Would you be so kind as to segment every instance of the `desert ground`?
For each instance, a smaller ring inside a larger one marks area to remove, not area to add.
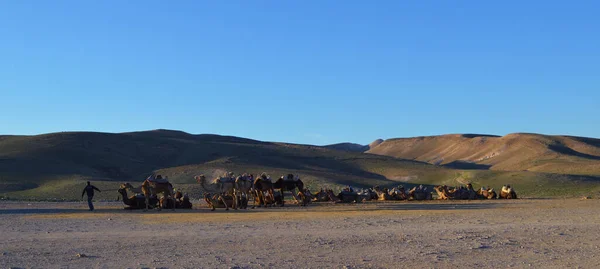
[[[399,202],[373,202],[358,204],[312,204],[307,207],[287,206],[283,208],[268,208],[211,212],[197,200],[193,210],[133,211],[123,210],[122,204],[114,202],[97,202],[97,212],[88,212],[86,202],[0,202],[0,227],[3,239],[0,243],[0,268],[302,268],[454,268],[458,266],[465,268],[574,268],[600,268],[600,199],[521,199],[514,200]]]

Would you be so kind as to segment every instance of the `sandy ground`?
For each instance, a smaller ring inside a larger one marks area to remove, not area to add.
[[[0,268],[7,268],[306,268],[455,268],[459,266],[467,268],[566,268],[600,268],[600,200],[573,200],[516,200],[512,201],[406,202],[371,203],[352,205],[313,204],[306,208],[291,207],[232,211],[226,212],[222,209],[212,212],[205,208],[157,212],[125,211],[119,203],[95,203],[98,209],[95,213],[86,211],[86,203],[46,203],[0,202],[0,228],[2,236],[0,243]],[[77,257],[78,252],[86,257]]]

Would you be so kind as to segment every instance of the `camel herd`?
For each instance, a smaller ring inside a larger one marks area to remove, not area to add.
[[[509,199],[517,199],[517,194],[510,185],[503,186],[499,195],[491,188],[482,187],[476,191],[470,182],[466,186],[454,187],[449,187],[445,185],[435,186],[432,191],[423,186],[416,186],[408,190],[401,186],[390,189],[377,186],[366,189],[354,190],[349,186],[337,194],[331,189],[322,189],[314,194],[307,188],[299,177],[292,174],[282,176],[273,182],[270,176],[264,173],[255,178],[250,174],[243,174],[236,176],[231,171],[208,182],[203,174],[194,177],[205,191],[204,200],[213,211],[217,208],[247,209],[249,201],[252,200],[252,207],[284,206],[285,202],[284,192],[290,192],[296,204],[300,206],[305,206],[312,202],[357,203],[368,201],[416,201],[433,200],[434,191],[439,200]],[[193,208],[188,195],[175,190],[167,178],[159,175],[149,177],[137,188],[128,183],[121,184],[118,191],[128,209],[170,209],[174,210],[178,208],[186,209]],[[159,199],[158,194],[163,194]]]
[[[305,191],[304,184],[300,178],[291,174],[278,178],[274,183],[266,172],[255,178],[250,174],[243,174],[236,177],[230,172],[222,176],[218,177],[207,184],[205,175],[200,175],[195,177],[198,183],[206,190],[217,189],[214,193],[204,192],[204,198],[206,202],[214,211],[216,207],[223,207],[227,210],[231,208],[235,209],[248,207],[248,203],[251,197],[253,201],[252,209],[258,206],[284,205],[284,194],[286,192],[290,192],[298,205],[305,205],[309,202],[304,194]]]

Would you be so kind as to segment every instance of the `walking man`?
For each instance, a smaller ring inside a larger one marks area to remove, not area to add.
[[[87,186],[83,189],[82,196],[82,200],[85,193],[86,194],[87,192],[89,210],[93,212],[94,208],[92,201],[94,194],[94,190],[96,190],[99,192],[101,192],[98,188],[92,185],[91,185],[90,181],[87,181]]]

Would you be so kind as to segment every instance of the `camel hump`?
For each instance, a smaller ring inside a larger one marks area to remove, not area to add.
[[[239,180],[242,181],[249,182],[253,182],[253,180],[249,177],[240,177]]]
[[[159,179],[154,178],[152,179],[148,179],[149,182],[159,184],[165,184],[169,183],[168,179],[161,178]]]
[[[272,180],[270,179],[261,178],[257,178],[255,181],[255,183],[258,182],[271,182],[272,184]]]
[[[235,178],[231,177],[221,177],[220,179],[219,177],[219,182],[224,183],[230,183],[235,182]]]
[[[169,183],[168,178],[166,177],[163,178],[161,175],[155,175],[157,176],[151,175],[145,179],[150,183],[159,184],[164,184]]]
[[[285,180],[283,181],[289,181],[296,182],[300,179],[299,178],[298,176],[294,176],[293,174],[288,174],[288,175],[284,177],[284,176],[281,177]]]

